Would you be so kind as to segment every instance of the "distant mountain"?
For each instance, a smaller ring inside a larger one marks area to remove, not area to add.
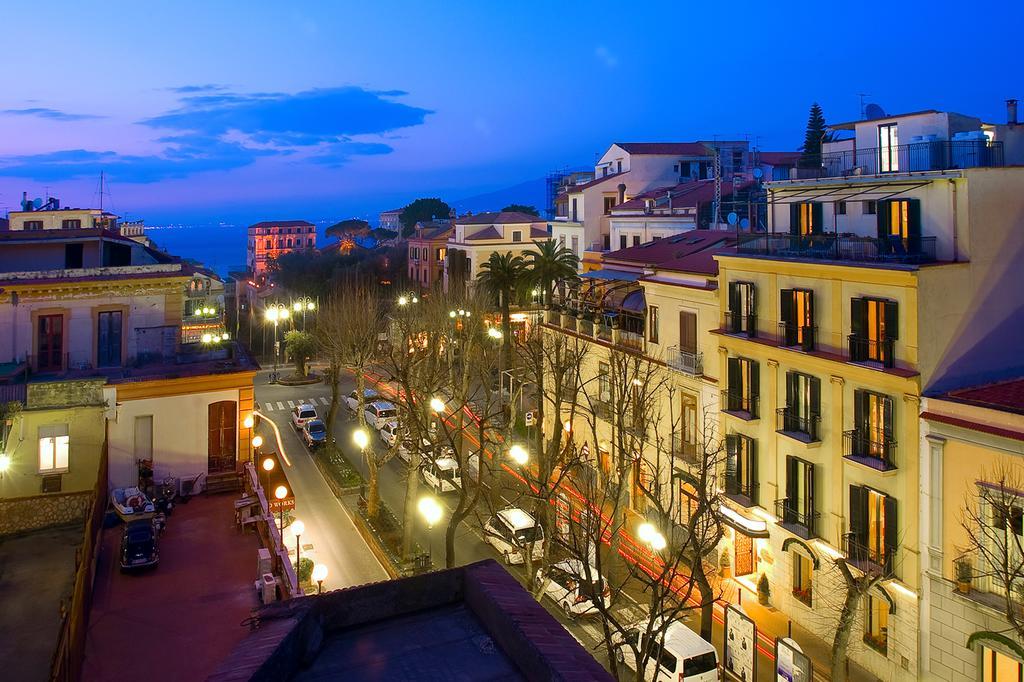
[[[466,198],[449,203],[460,215],[468,210],[477,213],[491,211],[498,211],[509,204],[521,204],[535,206],[543,217],[545,208],[545,178],[532,179],[513,186]]]

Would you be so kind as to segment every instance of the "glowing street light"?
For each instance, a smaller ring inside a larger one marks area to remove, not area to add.
[[[312,571],[311,577],[318,585],[318,594],[322,594],[322,583],[327,578],[328,572],[328,567],[324,564],[316,564]]]
[[[252,446],[257,449],[263,445],[263,438],[259,435],[255,435],[252,440]],[[273,465],[273,461],[268,459],[267,461],[271,462],[271,466]]]
[[[667,543],[665,538],[652,524],[645,522],[638,527],[637,532],[639,539],[649,545],[656,551],[661,551],[666,547]]]
[[[443,509],[436,499],[432,497],[422,497],[418,504],[418,510],[428,526],[428,556],[432,557],[432,528],[441,520],[443,513]]]
[[[504,337],[501,331],[494,327],[489,327],[487,333],[489,337],[498,340],[500,340]]]
[[[455,318],[457,315],[456,311],[453,310],[449,312],[449,317],[451,318]]]
[[[274,494],[276,499],[281,503],[288,496],[288,491],[287,487],[283,485],[279,485],[275,490]],[[283,535],[283,504],[281,504],[279,515],[279,532]]]
[[[296,543],[296,573],[298,573],[300,566],[300,540],[301,536],[304,532],[304,524],[301,520],[297,519],[292,522],[290,528],[290,532],[294,535]]]
[[[429,406],[434,412],[439,414],[445,411],[445,403],[439,398],[435,397],[430,400]]]
[[[11,457],[5,454],[0,456],[0,475],[6,472],[10,469],[11,463]]]
[[[409,301],[407,297],[405,296],[400,296],[398,299],[398,304],[399,306],[403,306],[407,305]]]
[[[353,435],[353,439],[355,443],[361,450],[365,450],[369,443],[369,436],[365,429],[360,428],[354,431]]]
[[[509,456],[515,463],[521,466],[525,465],[528,460],[528,451],[520,445],[516,444],[509,449]]]
[[[266,472],[272,471],[275,467],[275,460],[269,457],[263,460],[262,467]]]
[[[571,421],[567,420],[563,423],[563,428],[566,434],[567,434],[571,433],[572,429],[572,425]]]
[[[253,428],[254,424],[254,420],[253,415],[249,414],[244,418],[243,423],[243,428],[249,429]]]

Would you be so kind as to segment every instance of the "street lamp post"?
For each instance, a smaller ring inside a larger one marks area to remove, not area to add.
[[[310,296],[303,296],[293,302],[292,309],[296,316],[301,312],[302,316],[302,330],[305,331],[306,325],[306,312],[312,313],[317,308],[316,303]]]
[[[261,484],[266,490],[266,487],[269,483],[269,477],[270,473],[275,467],[275,459],[268,457],[262,461],[261,466],[262,470],[266,473],[261,475]],[[260,437],[260,445],[262,445],[262,440]]]
[[[290,529],[296,540],[296,574],[298,575],[301,569],[300,562],[300,542],[301,536],[304,531],[304,524],[301,520],[297,519],[291,523]]]
[[[279,528],[282,538],[282,545],[283,543],[283,513],[284,509],[283,500],[288,496],[288,490],[286,486],[280,485],[275,490],[275,498],[280,502],[279,515]]]
[[[272,305],[265,310],[265,319],[269,322],[273,322],[274,326],[274,355],[273,374],[276,380],[278,370],[280,347],[278,332],[279,323],[288,320],[290,315],[288,307],[278,303]]]
[[[327,566],[323,564],[316,564],[312,571],[311,578],[318,584],[318,594],[322,594],[322,583],[327,578],[328,572]]]
[[[499,411],[504,419],[503,394],[503,366],[504,354],[503,349],[499,349],[498,358],[498,377],[499,381],[498,402]],[[493,339],[499,342],[503,342],[503,333],[495,327],[489,327],[487,333],[489,338]]]
[[[428,530],[428,556],[430,556],[432,563],[432,529],[442,517],[443,511],[441,506],[435,498],[429,496],[421,498],[418,504],[418,509],[427,524]]]

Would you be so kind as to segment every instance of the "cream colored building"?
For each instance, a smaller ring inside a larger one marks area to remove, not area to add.
[[[481,264],[488,260],[492,253],[510,253],[517,255],[534,248],[536,241],[543,241],[550,238],[546,221],[533,215],[519,212],[493,212],[464,216],[456,219],[447,243],[444,276],[445,291],[449,291],[454,282],[473,282],[479,273]]]

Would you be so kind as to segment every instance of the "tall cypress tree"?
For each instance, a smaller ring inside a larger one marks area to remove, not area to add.
[[[827,140],[826,122],[820,105],[816,101],[811,106],[805,134],[805,139],[801,149],[802,155],[798,165],[804,168],[813,168],[820,167],[822,162],[822,142]]]

